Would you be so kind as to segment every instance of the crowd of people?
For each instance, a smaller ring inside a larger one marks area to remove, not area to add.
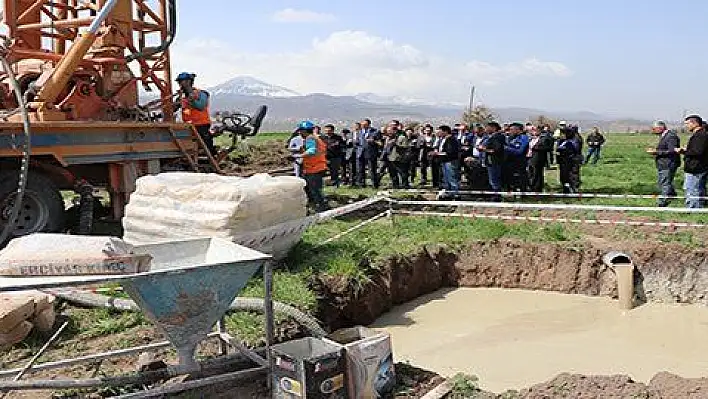
[[[324,146],[327,167],[322,172],[328,171],[332,185],[339,187],[344,184],[354,187],[366,187],[368,182],[375,188],[380,188],[382,176],[388,174],[392,189],[411,189],[417,181],[419,187],[431,186],[444,190],[443,195],[457,200],[463,182],[470,190],[511,191],[530,191],[540,192],[544,190],[544,170],[557,162],[564,193],[578,192],[580,185],[580,166],[584,163],[597,163],[605,140],[597,127],[583,140],[577,127],[561,121],[554,131],[549,125],[535,126],[531,124],[511,123],[503,126],[494,121],[469,127],[462,122],[453,126],[442,125],[435,128],[429,124],[407,128],[395,119],[380,129],[373,128],[370,120],[366,119],[338,133],[333,125],[329,124],[321,128],[308,121],[302,123],[290,139],[288,145],[294,161],[295,174],[306,179],[308,174],[304,165],[306,141],[309,136],[320,138]],[[583,156],[584,141],[589,148],[587,155]],[[310,148],[314,148],[316,142],[313,138]],[[497,194],[493,199],[501,200]]]
[[[380,188],[382,175],[389,173],[392,188],[412,188],[417,177],[421,187],[428,185],[443,189],[446,196],[457,200],[463,179],[472,190],[543,192],[544,187],[544,170],[554,163],[558,163],[559,177],[564,193],[577,193],[581,187],[580,165],[598,162],[605,139],[596,126],[584,141],[579,128],[561,121],[553,132],[550,125],[536,126],[530,123],[513,123],[502,126],[496,122],[469,126],[463,123],[434,127],[429,124],[417,127],[405,127],[395,119],[381,129],[372,128],[371,120],[366,119],[339,133],[331,123],[322,128],[309,121],[301,122],[288,143],[296,174],[306,179],[308,199],[321,211],[327,208],[322,190],[325,175],[328,171],[333,185],[349,184],[354,187],[365,187],[367,175],[373,187]],[[685,148],[680,147],[680,138],[661,121],[654,122],[653,129],[660,137],[657,146],[646,151],[656,159],[658,187],[661,193],[657,205],[666,207],[675,195],[674,178],[683,158],[685,201],[688,208],[703,207],[708,175],[708,126],[699,115],[688,115],[683,122],[691,135]],[[174,106],[182,111],[182,120],[193,125],[212,155],[216,154],[211,127],[208,93],[193,87],[196,74],[183,72],[176,79],[180,86],[180,98]],[[587,145],[587,154],[583,156],[583,145]],[[492,199],[502,199],[497,193]]]
[[[429,124],[413,127],[405,127],[395,119],[380,129],[373,128],[370,120],[366,119],[338,133],[333,125],[329,124],[321,128],[310,121],[301,122],[288,143],[296,174],[306,180],[309,200],[321,210],[327,208],[322,191],[325,175],[329,173],[332,186],[348,185],[355,187],[366,187],[368,182],[375,188],[380,188],[383,175],[388,174],[392,189],[410,189],[418,182],[418,187],[432,186],[443,190],[440,199],[458,199],[463,181],[470,190],[492,191],[492,200],[501,201],[501,191],[544,192],[544,172],[554,164],[558,164],[559,178],[564,193],[578,193],[581,185],[580,172],[582,164],[596,164],[600,158],[605,138],[596,126],[584,139],[578,127],[561,121],[555,130],[548,125],[536,126],[530,123],[514,123],[502,125],[494,121],[469,127],[464,123],[434,127]],[[703,206],[708,172],[708,133],[705,123],[699,115],[689,115],[684,122],[691,136],[686,147],[681,149],[678,135],[662,121],[654,122],[653,131],[660,136],[656,148],[646,149],[648,153],[656,158],[657,178],[660,194],[657,206],[667,206],[676,195],[674,180],[683,154],[685,201],[688,208],[699,208]]]

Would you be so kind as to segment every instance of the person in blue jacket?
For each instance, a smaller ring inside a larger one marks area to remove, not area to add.
[[[506,157],[505,162],[510,190],[523,192],[527,191],[528,184],[527,161],[527,156],[530,139],[524,132],[524,125],[520,123],[514,123],[510,125],[510,132],[504,149]]]
[[[557,159],[559,166],[560,181],[563,187],[563,193],[578,193],[580,186],[580,166],[583,162],[582,149],[582,144],[580,140],[579,135],[576,131],[571,128],[564,128],[562,131],[563,137],[559,143],[557,149]]]

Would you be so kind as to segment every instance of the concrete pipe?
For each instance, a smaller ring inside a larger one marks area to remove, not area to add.
[[[616,251],[612,251],[603,256],[603,263],[614,270],[617,278],[618,294],[620,306],[622,310],[631,310],[634,306],[634,265],[630,256],[624,253]]]

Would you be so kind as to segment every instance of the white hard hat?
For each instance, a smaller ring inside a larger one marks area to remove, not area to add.
[[[561,120],[560,122],[559,120],[559,125],[567,125],[567,122],[565,120]]]

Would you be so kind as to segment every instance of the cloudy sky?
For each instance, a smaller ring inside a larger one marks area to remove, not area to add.
[[[549,0],[450,0],[434,1],[412,0],[287,0],[249,1],[219,0],[197,1],[178,1],[179,20],[178,35],[172,50],[174,72],[185,70],[198,73],[198,84],[205,88],[238,75],[248,75],[304,93],[323,92],[340,95],[368,92],[445,102],[466,103],[471,83],[477,86],[480,101],[492,106],[522,106],[549,110],[592,111],[620,116],[679,118],[683,111],[708,112],[708,49],[704,43],[708,34],[708,1],[615,0],[571,1]]]

